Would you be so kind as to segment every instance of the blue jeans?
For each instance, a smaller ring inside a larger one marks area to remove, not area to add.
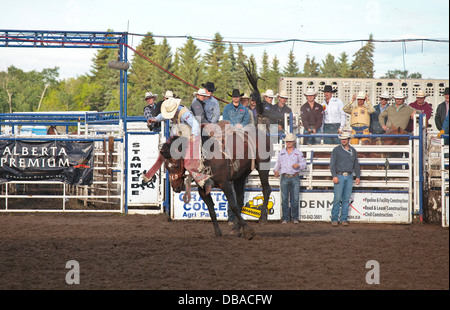
[[[300,181],[300,176],[291,177],[287,177],[282,175],[280,182],[281,197],[282,203],[282,221],[289,221],[290,217],[294,220],[299,220],[299,203]]]
[[[321,144],[321,137],[315,137],[311,138],[307,137],[304,137],[304,144],[310,144],[314,145],[317,144]],[[313,133],[311,131],[311,133],[305,128],[303,132],[304,135],[309,135]],[[316,130],[316,134],[318,134],[322,133],[322,129],[320,128]],[[309,127],[312,129],[315,127]]]
[[[340,222],[347,222],[349,203],[352,192],[353,184],[353,175],[351,174],[347,176],[338,175],[339,183],[334,185],[334,195],[333,206],[331,212],[331,222],[339,222],[339,212],[340,214]]]
[[[340,127],[340,123],[324,123],[323,126],[323,133],[326,134],[333,134],[337,135],[338,134],[337,132]],[[340,141],[338,137],[324,137],[324,144],[340,144]]]

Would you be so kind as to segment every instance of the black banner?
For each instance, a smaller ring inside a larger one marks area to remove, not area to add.
[[[94,143],[91,141],[86,142],[82,141],[51,141],[37,142],[14,140],[0,140],[0,183],[17,180],[26,181],[61,181],[68,184],[75,185],[88,185],[92,184],[93,176],[94,156],[93,158]]]

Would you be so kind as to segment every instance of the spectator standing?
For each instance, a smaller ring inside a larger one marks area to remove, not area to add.
[[[449,87],[446,87],[444,91],[444,96],[445,100],[441,103],[438,105],[435,116],[435,122],[436,128],[440,131],[442,130],[442,126],[444,122],[445,118],[449,113],[449,97],[450,91]]]
[[[249,113],[247,108],[240,103],[240,98],[244,95],[237,89],[233,89],[232,94],[229,94],[230,97],[232,97],[232,102],[228,104],[224,107],[223,114],[223,120],[229,121],[232,126],[239,128],[245,127],[249,122]]]
[[[356,134],[360,134],[369,135],[370,133],[369,129],[370,123],[370,116],[374,111],[374,107],[369,101],[367,94],[363,92],[358,92],[358,95],[354,94],[352,98],[352,102],[348,103],[344,108],[344,112],[350,114],[350,125],[352,129],[352,135]],[[359,138],[352,138],[350,142],[352,144],[359,144],[360,140]],[[362,144],[369,144],[370,138],[361,138]],[[355,100],[357,100],[357,104],[354,105]]]
[[[416,96],[416,101],[413,102],[409,104],[412,107],[416,110],[426,115],[426,127],[428,127],[429,119],[431,118],[433,110],[432,106],[427,102],[426,103],[425,98],[429,95],[425,94],[422,90],[419,90]],[[408,125],[408,131],[412,132],[413,130],[413,121],[411,120]]]
[[[209,95],[205,100],[205,109],[204,107],[206,118],[209,123],[213,123],[215,124],[219,122],[220,116],[221,115],[220,110],[220,106],[218,100],[213,96],[213,92],[214,92],[218,89],[216,88],[213,82],[207,82],[206,84],[202,84],[202,87],[207,91],[205,92]]]
[[[331,218],[332,226],[338,226],[339,220],[343,226],[348,226],[348,212],[350,200],[353,188],[353,172],[356,175],[355,184],[359,186],[360,180],[360,168],[357,151],[349,144],[351,136],[348,132],[345,131],[338,136],[341,142],[341,145],[335,147],[331,153],[330,168],[334,185],[334,193],[333,206],[331,212]]]
[[[300,108],[302,123],[304,128],[302,133],[305,135],[321,133],[322,131],[321,127],[322,127],[324,112],[323,107],[315,101],[317,93],[314,89],[308,88],[304,94],[307,100],[307,102]],[[304,137],[304,144],[320,144],[321,138],[315,137],[312,138]]]
[[[379,97],[380,99],[380,103],[374,106],[374,113],[371,114],[371,117],[369,131],[373,134],[384,134],[385,130],[381,127],[381,125],[379,121],[379,116],[389,105],[389,101],[391,97],[387,92],[383,92]]]
[[[412,119],[417,111],[412,107],[405,104],[406,97],[401,91],[397,91],[393,97],[395,100],[395,104],[391,105],[382,112],[379,117],[379,121],[384,131],[390,131],[390,127],[399,128],[407,131],[407,127],[411,118]]]
[[[276,165],[274,169],[274,176],[278,178],[281,176],[280,183],[282,206],[282,223],[287,224],[291,218],[294,223],[299,223],[299,202],[300,180],[299,174],[301,170],[306,169],[307,166],[305,158],[303,156],[302,152],[295,148],[296,135],[292,133],[288,133],[284,140],[286,143],[286,148],[281,151],[278,156]]]
[[[278,96],[278,100],[277,104],[273,105],[271,105],[268,114],[270,121],[271,124],[275,124],[278,125],[278,131],[280,132],[284,131],[284,118],[286,113],[288,114],[292,113],[292,110],[286,104],[287,101],[289,97],[288,96],[286,91],[281,91],[279,95]]]
[[[147,102],[147,106],[145,106],[143,112],[144,116],[147,120],[147,126],[151,132],[152,131],[160,132],[161,128],[161,124],[155,124],[149,121],[152,118],[156,117],[161,111],[161,103],[159,103],[155,104],[156,98],[157,100],[158,95],[151,92],[147,92],[146,91],[144,100]]]
[[[333,89],[331,85],[325,85],[323,90],[325,99],[322,104],[324,109],[323,130],[323,134],[337,134],[341,132],[345,125],[346,119],[346,115],[343,110],[344,104],[340,99],[333,97],[333,94],[338,90]],[[340,143],[338,138],[332,137],[324,137],[324,144],[336,144]]]

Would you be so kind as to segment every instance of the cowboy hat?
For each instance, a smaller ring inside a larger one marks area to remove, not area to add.
[[[207,96],[205,97],[210,97],[210,93],[209,95],[204,88],[200,88],[202,89],[199,89],[196,95]]]
[[[181,100],[182,99],[176,98],[168,98],[162,103],[161,108],[161,113],[164,119],[172,119],[176,113],[180,104]]]
[[[417,93],[416,97],[423,98],[424,98],[428,96],[428,94],[424,94],[426,93],[421,90],[420,89]]]
[[[242,99],[250,99],[249,95],[247,93],[244,93],[243,97],[242,95]]]
[[[265,98],[266,97],[274,98],[278,96],[274,94],[273,90],[269,89],[264,93]]]
[[[360,91],[360,93],[359,91],[356,97],[358,99],[365,99],[366,98],[366,94],[365,93]]]
[[[168,90],[164,93],[166,94],[162,97],[166,98],[170,98],[174,97],[173,92],[169,90]]]
[[[145,100],[146,100],[150,98],[155,98],[155,99],[159,96],[156,94],[154,94],[150,92],[146,92],[145,95],[144,101]]]
[[[285,90],[281,90],[278,96],[279,97],[289,99],[289,97],[286,91]]]
[[[348,128],[344,128],[338,136],[339,139],[348,139],[353,138],[353,135],[351,134],[352,130]]]
[[[241,93],[240,92],[238,89],[233,89],[232,94],[228,94],[228,96],[233,97],[241,97],[245,94]]]
[[[390,100],[391,98],[391,96],[387,93],[389,92],[384,92],[382,93],[377,97],[386,99]]]
[[[321,91],[326,92],[337,92],[337,89],[333,89],[331,85],[325,85],[323,90]]]
[[[447,86],[444,90],[444,92],[440,92],[440,94],[449,95],[450,93],[450,88],[448,87]]]
[[[201,84],[201,86],[205,88],[207,90],[211,92],[213,92],[217,90],[217,86],[216,88],[213,82],[208,82],[204,84]]]
[[[283,139],[285,142],[289,142],[296,141],[297,137],[296,134],[292,133],[287,133],[285,138]]]
[[[405,99],[408,97],[404,95],[402,91],[396,91],[394,94],[393,98],[396,99]]]
[[[305,93],[304,91],[304,95],[307,96],[317,95],[317,91],[315,89],[311,88],[307,88],[306,91]]]

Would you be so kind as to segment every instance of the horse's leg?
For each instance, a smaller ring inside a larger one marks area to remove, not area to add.
[[[219,227],[215,210],[214,205],[214,203],[210,194],[206,194],[206,192],[204,188],[198,187],[198,192],[201,197],[208,207],[210,217],[212,221],[214,228],[216,237],[218,237],[222,236],[222,233]]]
[[[260,169],[262,170],[258,170],[262,188],[263,192],[264,200],[263,204],[261,208],[261,215],[259,221],[260,225],[268,222],[268,203],[270,198],[271,190],[269,183],[269,172],[268,170],[264,170]]]
[[[245,188],[248,175],[248,174],[245,175],[240,177],[240,178],[233,181],[234,190],[236,195],[237,209],[239,214],[242,214],[242,209],[244,205]],[[239,231],[241,227],[240,226],[238,222],[239,221],[235,221],[235,227],[237,231]]]
[[[222,185],[222,190],[226,196],[229,204],[229,206],[232,211],[236,216],[237,222],[239,226],[243,228],[243,232],[245,237],[249,240],[253,238],[254,236],[254,232],[253,230],[242,217],[239,211],[238,212],[238,207],[236,199],[236,195],[233,186],[230,181],[225,181]]]

